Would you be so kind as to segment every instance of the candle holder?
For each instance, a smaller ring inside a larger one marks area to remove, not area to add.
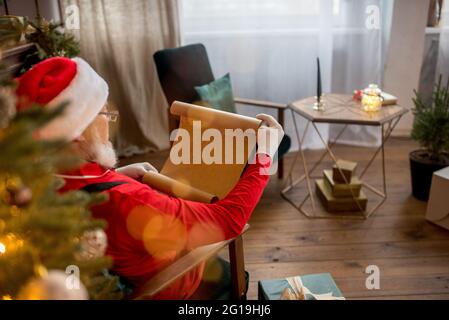
[[[323,111],[324,109],[324,103],[322,100],[322,90],[321,75],[320,60],[318,56],[317,59],[317,94],[315,97],[316,102],[314,104],[313,109],[317,111]]]
[[[313,109],[316,111],[324,111],[325,109],[325,104],[321,96],[320,98],[316,97],[315,97],[316,101],[313,105]]]

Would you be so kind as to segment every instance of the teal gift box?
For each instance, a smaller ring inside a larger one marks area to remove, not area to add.
[[[323,273],[321,274],[316,274],[300,276],[301,279],[304,286],[308,288],[312,293],[317,294],[321,294],[332,293],[333,296],[338,297],[344,297],[332,277],[330,273]],[[286,279],[280,279],[276,280],[264,280],[258,282],[258,292],[259,300],[279,300],[285,288],[291,288],[291,287]],[[315,300],[312,296],[308,294],[305,295],[306,300]]]

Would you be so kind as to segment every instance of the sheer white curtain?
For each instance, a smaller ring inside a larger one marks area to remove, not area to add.
[[[383,21],[382,16],[386,6],[391,6],[392,1],[375,0],[185,0],[180,0],[181,15],[181,35],[183,44],[202,42],[206,46],[215,76],[219,77],[230,71],[235,96],[273,101],[286,103],[316,94],[316,56],[320,57],[324,92],[352,93],[356,89],[365,87],[370,83],[381,84],[383,67],[382,59]],[[345,142],[371,145],[379,142],[379,132],[353,126],[343,138]],[[316,135],[309,135],[306,146],[310,148],[323,148]],[[322,125],[321,130],[325,137],[331,138],[338,129],[333,126]],[[286,132],[296,140],[291,117],[289,112],[286,118]],[[262,109],[242,107],[238,111],[243,114],[255,115]]]

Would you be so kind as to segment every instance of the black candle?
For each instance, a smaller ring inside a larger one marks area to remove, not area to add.
[[[321,79],[320,62],[319,57],[317,57],[317,102],[319,103],[321,99],[322,91]]]

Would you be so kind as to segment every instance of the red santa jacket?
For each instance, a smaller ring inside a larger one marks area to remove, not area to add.
[[[155,274],[187,251],[195,247],[235,237],[240,234],[260,198],[270,176],[261,173],[270,165],[265,161],[257,161],[256,164],[249,164],[240,180],[227,197],[213,204],[198,203],[168,196],[157,191],[146,185],[112,170],[107,170],[95,163],[87,163],[77,170],[62,175],[66,182],[61,191],[88,189],[91,185],[109,183],[111,188],[105,191],[109,197],[108,201],[92,208],[93,217],[107,220],[108,225],[105,231],[108,238],[107,254],[113,258],[113,271],[130,281],[137,289],[143,285]],[[201,282],[204,265],[201,265],[161,292],[154,299],[187,299],[193,294]]]

